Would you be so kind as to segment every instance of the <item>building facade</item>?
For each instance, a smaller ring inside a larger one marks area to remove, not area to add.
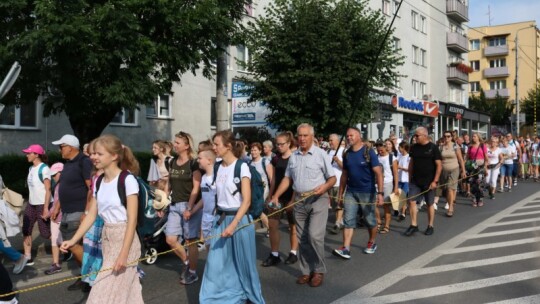
[[[469,79],[471,95],[479,94],[481,88],[483,90],[487,99],[495,99],[497,95],[506,99],[513,104],[527,96],[528,91],[535,88],[536,80],[539,74],[538,57],[540,48],[539,41],[540,33],[534,20],[516,23],[472,28],[468,30],[469,48],[469,63],[473,71],[470,75]],[[524,115],[520,115],[520,124],[525,123]]]

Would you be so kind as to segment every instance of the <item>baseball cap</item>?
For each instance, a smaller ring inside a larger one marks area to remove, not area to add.
[[[45,152],[42,146],[38,144],[32,144],[27,148],[22,150],[22,152],[27,153],[35,153],[39,155],[44,155],[45,153]]]
[[[51,176],[53,176],[60,172],[62,172],[64,167],[64,164],[60,162],[56,162],[58,163],[55,163],[51,166],[50,171]]]
[[[55,145],[61,145],[63,144],[78,148],[80,147],[79,141],[76,136],[69,134],[65,134],[67,135],[62,136],[62,138],[56,141],[53,141],[52,144]]]

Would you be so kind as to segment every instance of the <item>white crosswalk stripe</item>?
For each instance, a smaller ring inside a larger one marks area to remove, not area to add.
[[[528,280],[537,280],[540,276],[540,264],[536,262],[540,257],[540,246],[536,245],[540,242],[540,220],[537,216],[540,212],[535,210],[539,206],[540,192],[526,198],[428,252],[380,278],[337,300],[333,303],[390,303],[407,302],[438,303],[434,297],[463,295],[484,288],[498,288],[510,284],[518,284]],[[525,296],[521,295],[509,300],[508,296],[495,298],[499,295],[491,295],[491,303],[540,303],[539,287]],[[487,255],[487,253],[499,252],[520,246],[521,252],[510,252],[506,254]],[[512,263],[531,263],[531,267],[518,267],[514,268]],[[471,254],[476,258],[469,260],[463,260],[462,254]],[[445,275],[448,276],[446,286],[438,283]],[[424,285],[415,287],[416,278],[420,278]],[[503,237],[500,241],[490,242],[490,237]],[[404,287],[404,280],[411,283]],[[498,270],[507,272],[497,274]],[[455,274],[463,272],[462,277]],[[518,215],[523,218],[515,219]]]

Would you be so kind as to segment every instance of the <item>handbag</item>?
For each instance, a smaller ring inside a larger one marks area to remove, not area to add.
[[[476,151],[475,155],[473,160],[467,160],[465,164],[465,167],[466,171],[472,171],[478,168],[478,164],[476,162],[476,157],[480,149],[483,149],[483,144],[480,144]]]
[[[18,215],[19,217],[22,212],[24,201],[24,199],[22,195],[4,186],[4,189],[2,193],[2,199],[7,202],[9,207]]]

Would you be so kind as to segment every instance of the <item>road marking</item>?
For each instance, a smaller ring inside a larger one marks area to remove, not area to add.
[[[477,225],[451,239],[391,272],[336,300],[332,303],[386,303],[382,297],[373,298],[374,296],[407,277],[410,271],[414,271],[423,268],[441,256],[453,251],[460,250],[463,252],[469,251],[475,248],[475,250],[488,249],[491,244],[486,245],[455,248],[470,238],[466,236],[478,234],[485,230],[487,226],[494,225],[502,219],[507,217],[520,216],[524,214],[510,214],[535,199],[539,199],[535,193],[501,211]],[[480,284],[504,284],[511,283],[511,280],[519,281],[529,277],[540,277],[540,269],[535,271],[477,281],[457,284],[421,290],[415,290],[406,294],[415,297],[416,293],[421,293],[423,297],[432,297],[443,293],[442,291],[449,293],[460,292],[464,290],[463,288],[480,288]],[[530,243],[539,241],[540,237],[531,239],[511,241],[512,242],[523,242]],[[510,242],[499,242],[498,247],[511,246]],[[401,293],[402,297],[398,297],[397,301],[406,301]],[[535,211],[528,214],[540,214],[540,211]],[[370,301],[375,298],[377,301]]]
[[[540,211],[532,211],[534,212],[521,213],[517,213],[507,214],[506,217],[511,217],[527,215],[536,215],[540,214]]]
[[[491,304],[523,304],[540,303],[540,294],[536,295],[530,296],[525,297],[517,298],[506,300],[488,303]]]
[[[470,246],[453,248],[441,250],[437,251],[442,254],[452,254],[468,252],[482,250],[499,248],[512,246],[525,244],[532,243],[540,242],[540,237],[536,237],[532,238],[528,238],[510,241],[501,242],[486,244]]]
[[[540,251],[531,252],[511,255],[509,255],[500,257],[464,262],[457,263],[438,266],[427,267],[419,269],[412,269],[405,272],[408,276],[416,276],[444,272],[477,267],[486,266],[509,262],[524,260],[529,259],[536,258],[540,257]]]
[[[369,303],[394,303],[429,298],[435,296],[445,295],[455,293],[495,286],[507,284],[511,282],[516,282],[528,280],[540,277],[540,270],[532,270],[529,271],[483,279],[434,287],[414,290],[387,295],[379,296],[367,299],[364,299],[360,302],[364,304]],[[355,303],[359,303],[357,298]],[[337,302],[341,304],[345,302]]]
[[[496,227],[503,225],[524,224],[522,223],[536,222],[536,221],[540,222],[540,219],[536,218],[532,218],[530,219],[524,219],[520,220],[508,221],[498,222],[491,225],[489,226]]]
[[[535,226],[537,227],[531,227],[515,229],[503,230],[505,231],[488,232],[475,235],[466,236],[466,238],[471,239],[485,238],[487,237],[500,236],[519,233],[530,232],[540,230],[540,226]]]

